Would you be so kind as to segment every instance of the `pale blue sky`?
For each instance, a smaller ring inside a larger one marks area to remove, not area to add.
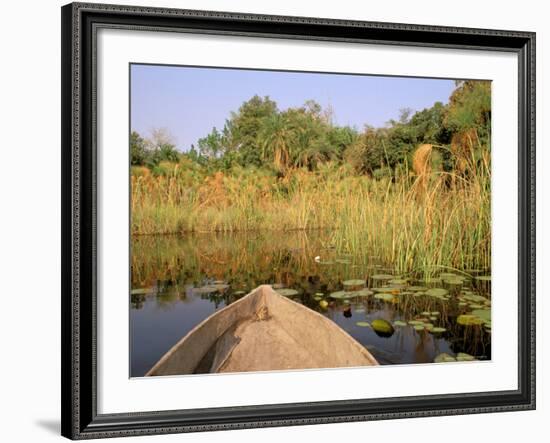
[[[132,64],[131,69],[131,128],[147,138],[153,128],[166,128],[174,136],[177,148],[185,152],[200,138],[208,134],[214,126],[221,130],[231,111],[237,111],[243,102],[255,95],[268,96],[277,103],[280,110],[303,105],[306,100],[313,99],[324,107],[330,104],[333,108],[335,122],[339,125],[350,125],[360,129],[366,124],[377,127],[383,126],[389,119],[397,119],[401,108],[411,108],[416,111],[431,107],[437,100],[446,103],[454,87],[454,80],[338,74],[328,74],[189,67]]]

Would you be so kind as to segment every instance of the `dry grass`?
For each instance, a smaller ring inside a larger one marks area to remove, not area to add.
[[[132,175],[132,234],[159,234],[197,232],[217,232],[331,229],[333,242],[340,251],[365,256],[376,255],[402,272],[420,268],[430,270],[444,265],[461,269],[490,268],[490,166],[486,157],[478,166],[477,175],[468,178],[456,177],[455,185],[448,187],[445,173],[431,172],[429,181],[421,184],[423,173],[414,178],[404,177],[393,183],[390,178],[378,180],[352,174],[347,168],[325,167],[320,173],[296,169],[281,179],[266,172],[247,169],[235,169],[228,173],[217,172],[210,175],[193,164],[163,165],[167,173],[158,177],[143,173]],[[422,185],[422,196],[418,199],[418,190]]]
[[[430,144],[421,144],[415,151],[412,158],[412,167],[417,179],[415,185],[418,193],[422,195],[426,193],[432,170],[432,160],[433,146]]]

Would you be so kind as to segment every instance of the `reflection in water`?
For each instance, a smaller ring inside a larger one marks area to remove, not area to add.
[[[217,310],[238,299],[260,284],[269,283],[279,287],[296,289],[299,293],[292,299],[327,316],[370,350],[381,364],[401,364],[433,362],[436,356],[444,352],[451,354],[464,352],[480,359],[490,359],[491,347],[490,329],[483,327],[463,327],[456,322],[457,316],[471,311],[477,306],[462,297],[476,297],[484,302],[483,308],[490,306],[490,283],[467,277],[460,285],[454,284],[416,282],[409,275],[408,287],[401,285],[400,295],[388,301],[368,295],[335,300],[328,295],[343,289],[342,282],[352,279],[365,279],[369,288],[377,288],[388,283],[372,278],[375,274],[394,274],[391,266],[377,261],[376,256],[364,257],[338,253],[331,245],[330,232],[317,231],[313,232],[290,232],[226,234],[199,234],[191,236],[149,236],[132,238],[130,316],[131,338],[131,376],[141,376],[188,331]],[[426,330],[415,330],[412,325],[397,326],[390,334],[378,334],[365,324],[383,318],[392,324],[401,321],[419,320],[446,330],[436,335]],[[450,293],[446,298],[424,296],[409,285],[446,288]]]

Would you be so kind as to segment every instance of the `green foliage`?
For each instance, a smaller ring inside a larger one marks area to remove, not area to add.
[[[292,120],[286,115],[281,113],[269,116],[263,120],[257,137],[261,150],[261,158],[263,162],[269,162],[279,171],[283,171],[290,167],[295,153],[293,149],[297,146],[296,140],[299,129],[294,126]]]
[[[147,157],[147,152],[146,148],[145,141],[136,131],[132,131],[130,135],[130,162],[132,166],[144,165]]]
[[[475,128],[485,133],[490,125],[491,109],[491,83],[488,81],[457,81],[457,87],[451,96],[445,121],[445,125],[453,132],[463,131],[471,128]]]
[[[214,127],[211,133],[205,137],[198,140],[198,151],[200,155],[209,158],[217,158],[222,155],[224,150],[222,140],[222,134]]]
[[[236,113],[232,113],[230,118],[226,123],[224,130],[224,140],[227,151],[237,151],[236,159],[239,164],[260,166],[262,164],[260,148],[258,150],[258,135],[261,131],[265,121],[270,119],[277,115],[278,111],[276,103],[266,96],[262,98],[256,95],[243,104]]]
[[[221,131],[215,127],[185,154],[179,153],[168,135],[161,130],[154,132],[152,140],[143,139],[135,131],[131,135],[131,165],[145,165],[155,169],[162,161],[177,162],[182,155],[212,171],[220,170],[228,171],[236,167],[248,167],[263,168],[283,176],[294,168],[306,168],[311,171],[320,171],[327,168],[342,167],[351,168],[356,174],[373,176],[377,178],[405,176],[411,169],[412,156],[420,144],[429,144],[436,147],[433,158],[439,162],[437,169],[451,172],[466,160],[459,155],[467,155],[451,147],[472,139],[476,144],[476,152],[468,154],[473,160],[468,163],[483,161],[482,147],[487,150],[489,145],[491,104],[490,82],[481,81],[459,81],[447,105],[437,101],[432,107],[415,112],[409,108],[401,109],[397,120],[390,120],[385,127],[377,128],[366,126],[362,131],[346,126],[339,126],[334,123],[332,108],[324,109],[316,101],[308,100],[300,107],[279,110],[276,103],[268,97],[255,96],[243,103],[236,112],[232,112]]]
[[[153,131],[152,139],[143,139],[136,131],[132,131],[130,138],[130,162],[132,166],[147,166],[152,169],[158,166],[162,162],[178,162],[180,158],[181,154],[176,148],[169,135],[166,130],[160,129]]]

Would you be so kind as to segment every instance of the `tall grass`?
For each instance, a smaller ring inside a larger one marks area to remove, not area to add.
[[[490,164],[485,160],[477,163],[475,172],[465,177],[442,172],[431,173],[426,186],[426,177],[416,177],[407,172],[396,178],[375,179],[353,173],[345,166],[325,166],[314,172],[298,169],[281,178],[266,171],[250,169],[234,169],[228,173],[209,173],[192,163],[162,164],[162,174],[154,175],[146,169],[135,170],[132,175],[132,235],[198,232],[227,232],[261,230],[304,230],[329,229],[332,233],[332,241],[339,251],[362,256],[377,256],[403,273],[421,269],[428,274],[443,266],[463,269],[490,268],[491,221],[490,216]]]

